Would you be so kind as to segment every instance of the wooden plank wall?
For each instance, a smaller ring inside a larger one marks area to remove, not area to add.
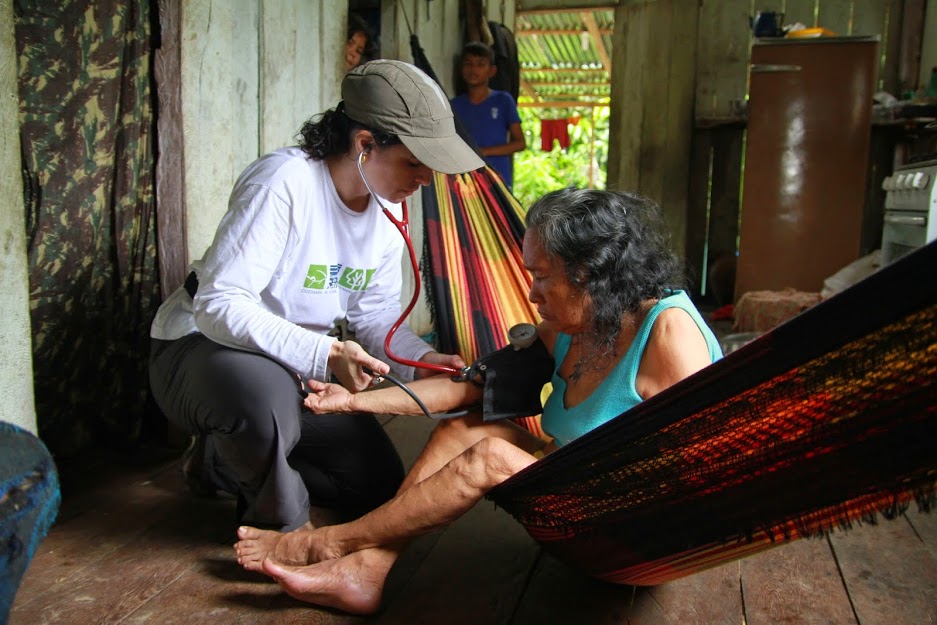
[[[700,3],[697,45],[696,118],[701,119],[732,118],[731,102],[745,99],[747,91],[748,70],[751,39],[750,21],[752,0],[704,0]]]
[[[183,182],[188,259],[198,259],[212,240],[216,226],[225,212],[231,187],[243,168],[266,151],[292,143],[292,138],[305,119],[337,104],[343,67],[343,46],[346,36],[347,0],[329,0],[315,4],[300,0],[233,0],[221,4],[202,0],[168,0],[180,3],[180,56],[182,132],[185,169]]]
[[[222,5],[206,2],[183,3],[181,26],[181,58],[184,177],[183,185],[186,209],[186,245],[189,260],[199,259],[212,240],[215,228],[225,211],[232,184],[241,169],[257,156],[257,79],[258,5],[250,0],[237,0]]]
[[[262,22],[260,31],[259,128],[259,153],[263,154],[281,147],[293,144],[296,133],[306,119],[326,109],[336,106],[340,98],[339,87],[344,71],[344,43],[346,32],[345,20],[346,2],[340,7],[336,4],[323,3],[315,10],[310,10],[309,0],[261,0]]]
[[[697,0],[633,0],[616,7],[614,42],[612,53],[612,82],[616,87],[609,123],[609,150],[607,185],[609,189],[636,191],[660,203],[675,249],[684,249],[686,233],[687,179],[690,156],[688,141],[692,128],[695,69],[694,64],[695,48],[693,44],[697,31]]]
[[[695,126],[692,134],[686,244],[685,251],[691,291],[696,298],[717,304],[730,303],[719,295],[721,277],[708,275],[711,270],[729,272],[725,259],[734,259],[737,246],[741,185],[744,168],[745,122],[739,111],[747,96],[751,33],[749,18],[759,6],[751,0],[702,0],[700,4],[696,59],[696,83]],[[774,9],[784,14],[783,24],[799,22],[809,27],[821,26],[841,35],[878,35],[881,41],[878,89],[898,95],[903,20],[905,0],[782,0]],[[876,219],[880,225],[882,203],[881,180],[891,172],[895,133],[884,129],[874,129],[867,189],[866,218],[872,226],[862,242],[863,254],[877,247]]]

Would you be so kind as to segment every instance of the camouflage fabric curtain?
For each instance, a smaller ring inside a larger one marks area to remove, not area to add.
[[[148,411],[146,373],[149,323],[160,300],[156,250],[154,173],[155,169],[151,12],[156,11],[149,1],[86,0],[54,2],[42,0],[14,0],[27,230],[36,407],[40,436],[57,456],[70,456],[90,443],[122,445],[138,439]]]

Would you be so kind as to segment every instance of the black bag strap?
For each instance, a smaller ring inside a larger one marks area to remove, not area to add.
[[[188,275],[184,283],[184,287],[189,296],[194,299],[196,293],[199,285],[197,276],[195,272],[191,271]]]

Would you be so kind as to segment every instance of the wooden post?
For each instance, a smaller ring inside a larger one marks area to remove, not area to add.
[[[595,108],[589,108],[590,122],[590,142],[589,165],[589,189],[594,188],[594,174],[595,170],[594,163],[595,141]]]

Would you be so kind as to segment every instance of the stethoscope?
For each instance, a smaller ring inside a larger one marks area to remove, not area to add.
[[[369,193],[373,196],[387,218],[397,229],[405,241],[413,271],[414,291],[411,301],[388,331],[384,344],[384,351],[391,360],[404,365],[421,368],[441,373],[449,374],[452,380],[458,382],[476,382],[480,375],[485,372],[485,358],[478,359],[471,365],[459,367],[414,361],[397,356],[389,347],[393,336],[415,306],[420,294],[421,282],[419,267],[409,231],[409,219],[406,198],[401,202],[402,210],[402,219],[397,219],[370,186],[363,168],[364,159],[371,148],[367,148],[359,153],[357,164],[359,174]],[[536,327],[525,323],[513,326],[508,333],[509,342],[516,349],[528,348],[536,339]],[[438,418],[443,415],[431,415],[421,401],[403,382],[388,374],[381,376],[366,368],[365,373],[378,377],[382,377],[404,390],[416,401],[427,416]]]
[[[363,168],[364,159],[371,148],[367,148],[359,153],[357,160],[357,167],[361,178],[370,194],[378,204],[389,221],[393,224],[404,239],[408,252],[413,273],[414,287],[414,292],[410,302],[389,330],[384,343],[384,350],[388,357],[396,362],[408,366],[421,368],[441,373],[449,374],[454,381],[468,381],[471,366],[459,367],[414,361],[400,357],[393,353],[390,348],[391,339],[415,306],[418,300],[421,288],[421,281],[419,267],[412,241],[410,237],[408,209],[406,198],[401,202],[402,212],[402,219],[397,219],[370,186]]]

